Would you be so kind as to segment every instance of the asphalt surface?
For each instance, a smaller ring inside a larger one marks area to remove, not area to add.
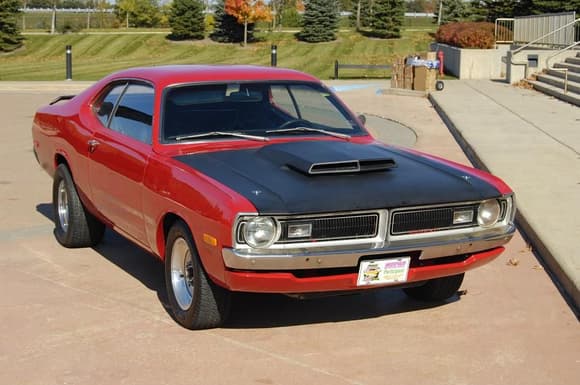
[[[576,384],[580,375],[580,332],[577,319],[542,266],[521,236],[517,233],[504,254],[494,262],[467,274],[460,295],[444,304],[429,305],[408,299],[400,290],[386,290],[358,295],[301,301],[275,295],[236,295],[231,321],[220,329],[192,332],[179,327],[167,313],[161,263],[110,230],[102,244],[95,248],[70,250],[60,247],[52,235],[51,180],[37,165],[31,150],[30,126],[35,109],[60,94],[87,86],[73,82],[49,84],[0,84],[0,105],[2,140],[0,144],[0,199],[2,203],[0,230],[0,384],[301,384],[305,383],[328,384]],[[363,87],[339,90],[340,95],[353,110],[371,117],[367,126],[383,141],[407,145],[466,164],[470,163],[427,98],[380,94],[383,84],[370,82]],[[510,175],[500,173],[519,195],[525,194]],[[450,81],[441,95],[456,92]],[[470,106],[472,115],[485,114]],[[353,85],[345,81],[332,85]]]

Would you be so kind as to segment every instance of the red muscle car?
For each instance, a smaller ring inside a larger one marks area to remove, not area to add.
[[[167,293],[176,321],[190,329],[217,327],[227,318],[231,291],[282,293],[299,296],[314,293],[342,293],[382,287],[399,287],[415,299],[440,301],[455,295],[462,282],[464,272],[491,261],[501,253],[514,232],[515,201],[511,189],[499,179],[484,172],[415,151],[379,143],[363,128],[363,117],[357,117],[318,79],[294,70],[248,66],[165,66],[125,70],[108,76],[76,96],[63,96],[37,111],[32,128],[34,152],[41,166],[53,177],[55,236],[64,247],[89,247],[101,242],[106,225],[164,261]]]

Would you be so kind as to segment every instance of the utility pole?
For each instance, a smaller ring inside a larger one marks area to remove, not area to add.
[[[441,23],[442,14],[443,10],[442,5],[443,7],[443,0],[439,0],[439,4],[438,19],[438,25],[442,24]]]

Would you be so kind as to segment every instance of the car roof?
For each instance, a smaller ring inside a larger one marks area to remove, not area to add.
[[[123,78],[133,78],[146,80],[151,82],[162,88],[174,84],[204,82],[213,81],[211,82],[228,81],[266,80],[273,81],[282,80],[319,82],[318,79],[312,76],[295,70],[281,68],[247,65],[168,65],[166,66],[144,67],[128,69],[115,73],[108,77],[107,81]]]

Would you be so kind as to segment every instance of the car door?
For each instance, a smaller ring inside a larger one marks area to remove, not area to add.
[[[151,145],[154,90],[151,85],[140,82],[127,81],[114,84],[94,107],[100,126],[95,129],[93,136],[89,142],[89,179],[93,202],[99,211],[112,222],[117,230],[143,245],[147,244],[143,211],[144,175],[152,149]]]

